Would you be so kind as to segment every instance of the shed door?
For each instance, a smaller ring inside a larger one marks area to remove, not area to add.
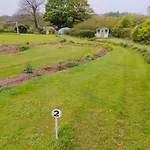
[[[103,29],[102,31],[101,29],[101,38],[104,38],[104,34],[105,34]]]

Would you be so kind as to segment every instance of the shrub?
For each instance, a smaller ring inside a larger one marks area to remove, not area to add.
[[[32,68],[31,64],[27,64],[23,71],[23,72],[28,73],[33,73],[34,69]]]
[[[46,29],[42,27],[38,27],[37,32],[37,33],[42,34],[46,34]]]
[[[87,41],[96,41],[96,40],[95,36],[94,38],[91,38]]]
[[[150,19],[148,19],[142,24],[141,24],[133,29],[131,35],[133,41],[147,44],[150,44]]]
[[[133,19],[132,21],[131,17],[127,16],[125,16],[122,18],[121,19],[118,23],[117,26],[120,28],[131,28],[133,25]]]
[[[5,30],[0,28],[0,33],[3,32],[5,32]]]
[[[112,48],[111,44],[107,43],[101,43],[101,44],[103,47],[108,49],[108,51],[113,51],[113,46]]]
[[[19,33],[27,33],[27,27],[23,25],[19,25],[18,27],[19,31]],[[14,28],[15,33],[17,33],[17,27]]]
[[[60,40],[61,43],[66,42],[68,41],[64,38]]]
[[[87,58],[85,59],[89,61],[93,60],[93,55],[91,54],[87,54],[85,58]]]
[[[30,29],[30,25],[28,24],[24,24],[25,27],[29,30]]]
[[[70,40],[69,42],[73,44],[76,43],[74,41]]]
[[[56,34],[57,32],[55,28],[51,27],[49,27],[48,30],[49,33],[52,34]]]
[[[69,68],[72,68],[80,65],[79,64],[78,62],[68,62],[67,65]]]
[[[112,34],[114,37],[121,38],[126,38],[130,39],[131,37],[131,33],[132,29],[130,28],[121,28],[117,26],[112,29]]]
[[[25,51],[31,48],[28,46],[22,45],[17,48],[21,51]]]
[[[64,68],[60,65],[58,68],[59,71],[62,71]]]
[[[89,38],[93,38],[95,34],[95,32],[91,30],[77,29],[73,28],[73,29],[66,31],[65,34],[72,36],[85,37]]]
[[[33,34],[35,33],[35,30],[32,28],[31,27],[28,31],[28,33]]]

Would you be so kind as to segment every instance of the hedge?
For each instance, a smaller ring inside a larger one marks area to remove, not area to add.
[[[90,38],[94,37],[95,33],[95,32],[91,30],[77,29],[74,28],[74,29],[69,30],[64,33],[71,36],[85,37]]]

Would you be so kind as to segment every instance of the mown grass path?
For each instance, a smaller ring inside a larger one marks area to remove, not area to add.
[[[102,58],[89,63],[84,64],[78,67],[68,70],[56,73],[49,74],[42,77],[38,77],[23,84],[1,89],[0,94],[0,115],[2,116],[0,119],[0,128],[1,132],[0,137],[0,148],[5,150],[12,149],[25,149],[48,150],[54,149],[65,150],[69,149],[82,150],[136,150],[134,149],[148,150],[150,146],[150,71],[150,67],[138,53],[119,47],[114,47],[114,51],[113,51]],[[54,120],[50,113],[53,108],[58,108],[62,110],[63,114],[62,118],[59,119],[60,125],[60,129],[66,122],[71,126],[71,131],[67,129],[63,131],[65,138],[57,142],[53,142],[54,132]]]

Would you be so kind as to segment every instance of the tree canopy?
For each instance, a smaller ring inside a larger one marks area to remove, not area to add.
[[[37,19],[39,8],[44,2],[46,0],[20,0],[20,9],[19,11],[20,15],[29,16],[26,18],[28,18],[34,22],[35,26],[35,28],[38,28],[38,21]]]
[[[71,27],[75,24],[79,23],[88,19],[94,12],[90,7],[90,6],[87,1],[88,0],[48,0],[47,4],[46,5],[46,11],[44,15],[45,20],[49,22],[53,25],[57,26],[59,28],[64,27],[66,26]]]

